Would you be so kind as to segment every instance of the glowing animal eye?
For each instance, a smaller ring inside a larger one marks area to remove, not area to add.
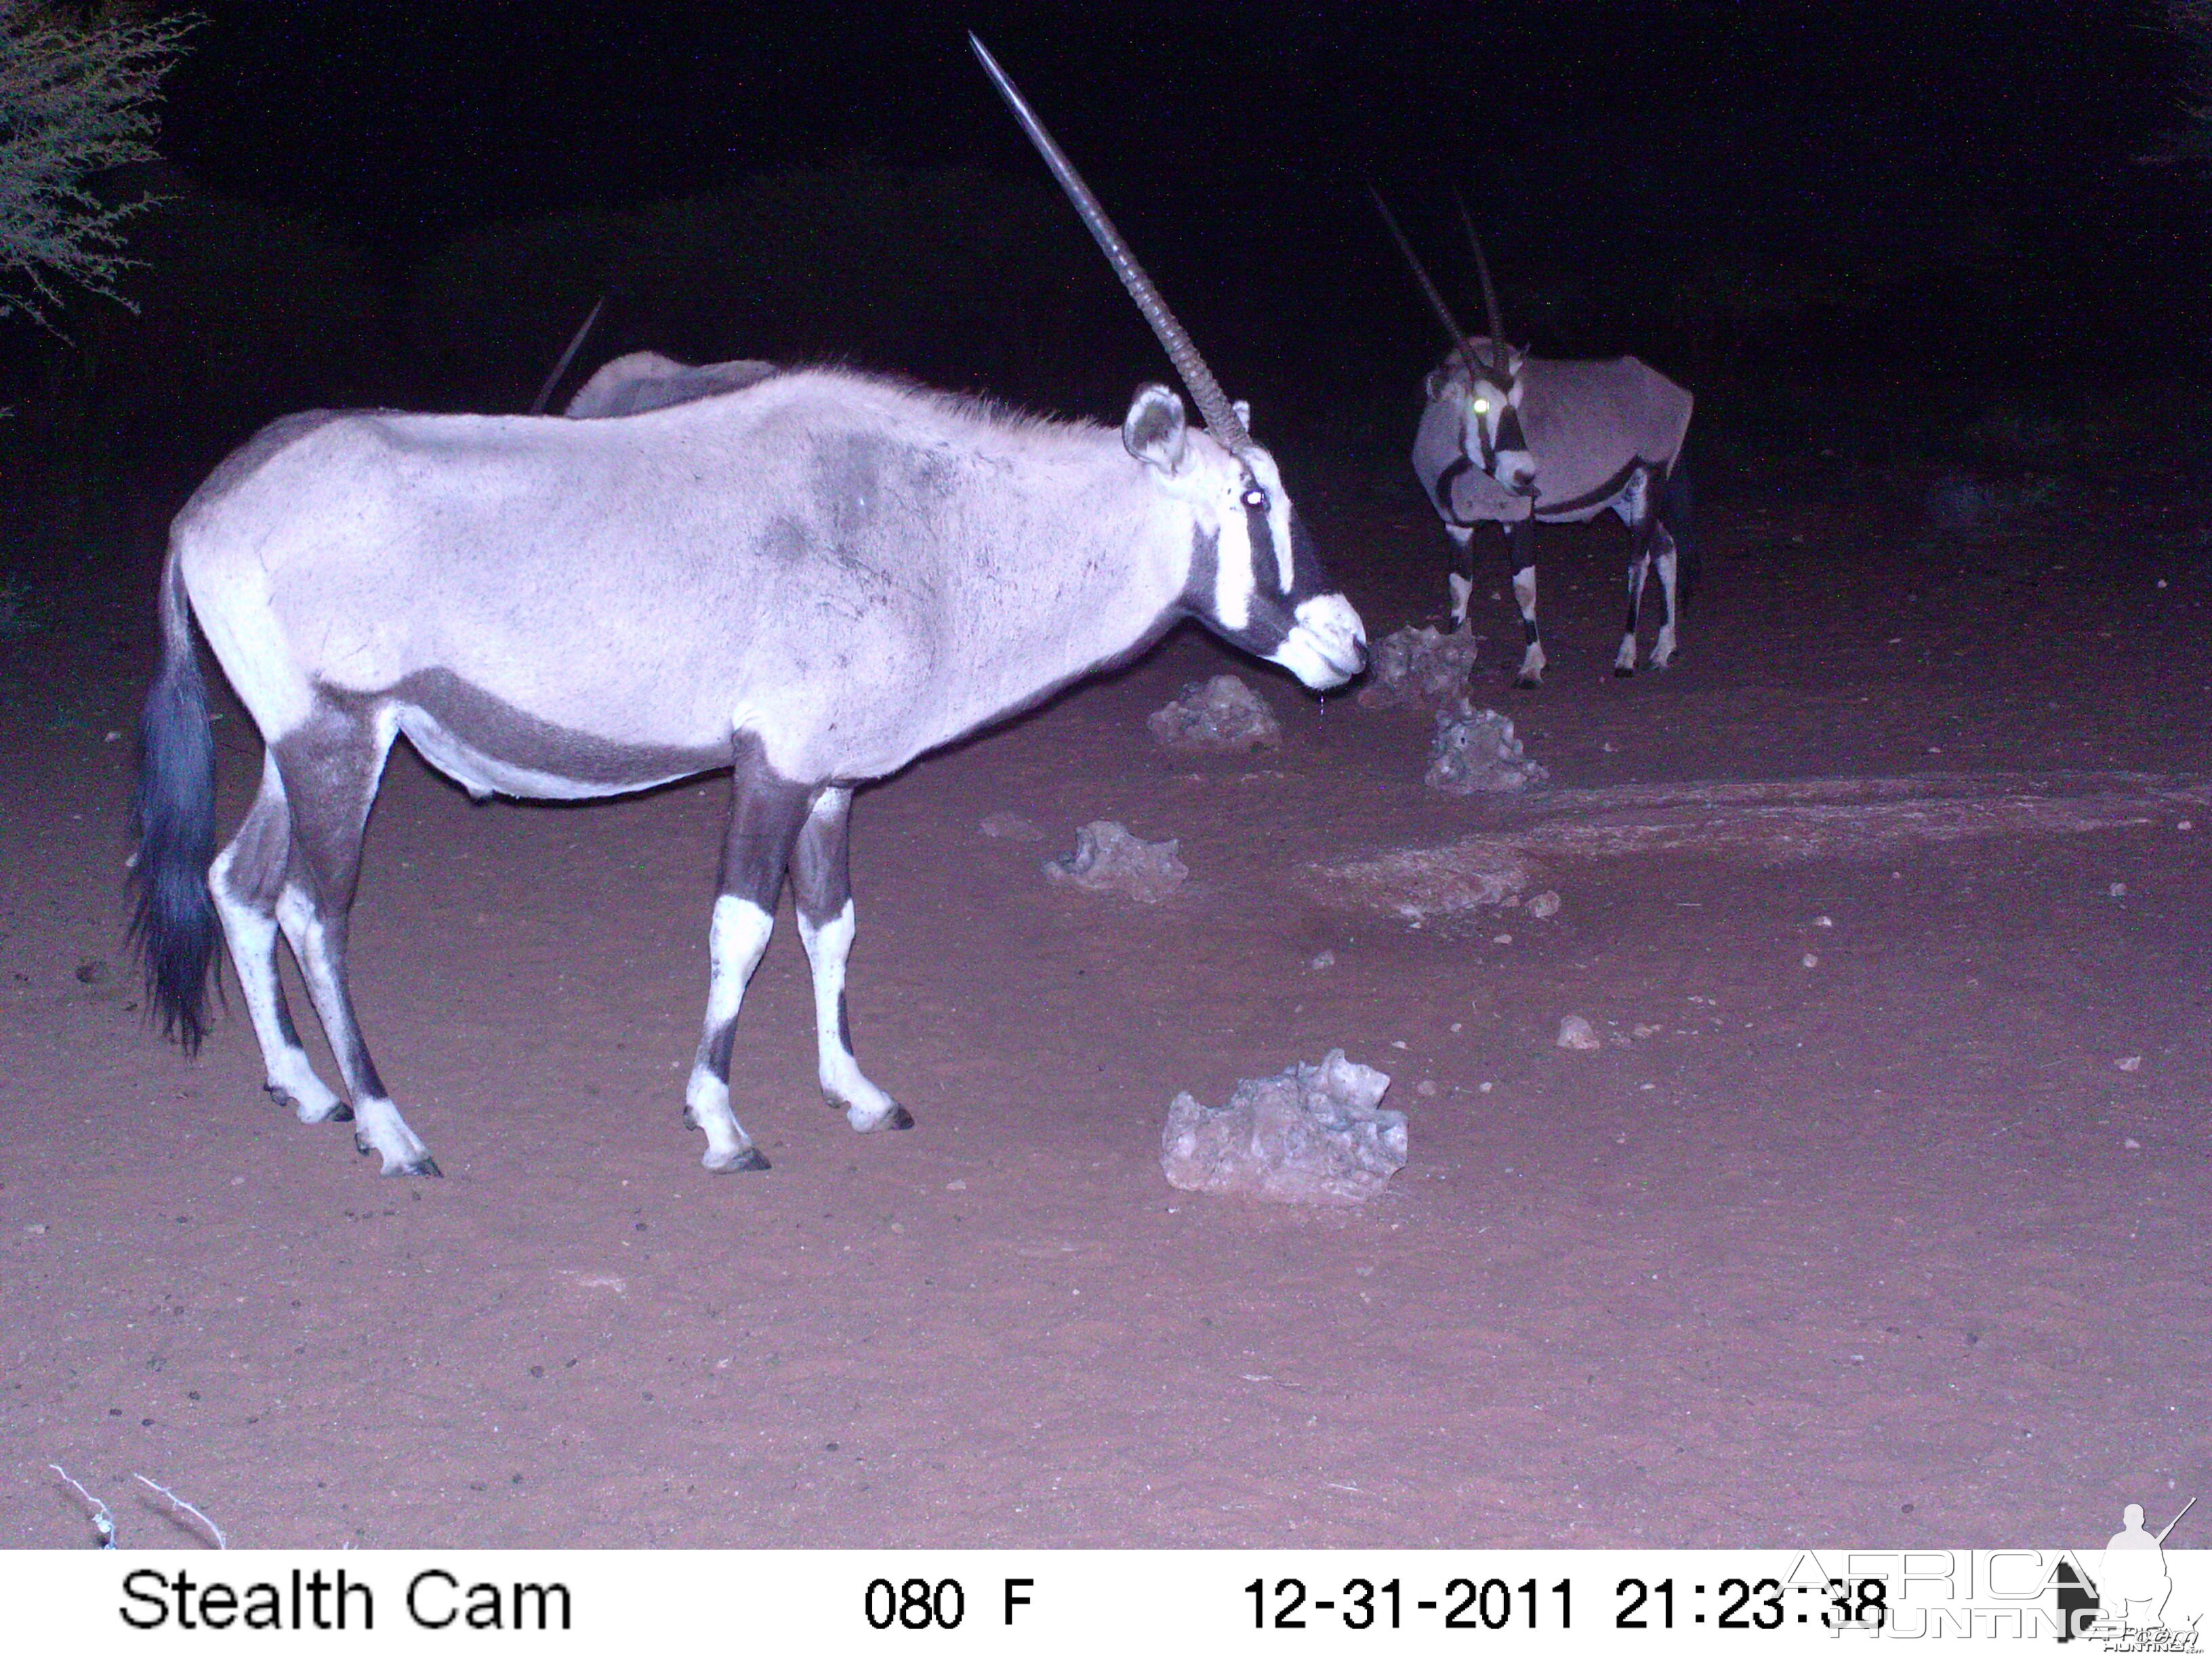
[[[1249,510],[1265,512],[1269,505],[1269,499],[1264,490],[1255,487],[1243,492],[1241,498],[1243,505]]]
[[[1490,408],[1489,399],[1483,398],[1476,398],[1472,402],[1472,408],[1476,414],[1486,414]]]

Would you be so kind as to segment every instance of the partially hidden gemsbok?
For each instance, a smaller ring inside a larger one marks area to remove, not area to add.
[[[975,48],[1164,345],[1204,421],[1193,428],[1175,391],[1140,386],[1119,429],[1034,418],[844,369],[726,365],[727,386],[690,381],[659,402],[627,372],[629,410],[574,409],[588,418],[313,412],[276,421],[222,464],[175,519],[158,598],[163,653],[141,724],[135,921],[156,1019],[192,1051],[202,1041],[217,927],[226,937],[273,1094],[306,1122],[346,1120],[388,1176],[439,1173],[373,1064],[347,989],[347,941],[365,823],[396,737],[473,794],[566,800],[616,795],[721,769],[734,776],[713,921],[708,1011],[684,1098],[712,1170],[767,1167],[730,1105],[732,1030],[787,872],[813,979],[821,1088],[856,1131],[908,1127],[909,1114],[864,1074],[852,1051],[843,986],[855,925],[847,854],[853,790],[1132,653],[1186,616],[1319,690],[1340,685],[1365,665],[1364,627],[1316,556],[1277,471],[1099,206],[996,64]],[[216,848],[214,749],[194,621],[265,741],[260,790],[230,842]],[[280,934],[298,962],[340,1071],[343,1097],[319,1078],[301,1042],[277,974]]]

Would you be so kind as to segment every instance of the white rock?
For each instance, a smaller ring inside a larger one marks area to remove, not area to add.
[[[2139,1054],[2118,1059],[2115,1062],[2118,1069],[2126,1073],[2136,1073],[2141,1069],[2142,1057]]]
[[[1175,1097],[1163,1135],[1161,1164],[1167,1181],[1179,1189],[1302,1202],[1354,1205],[1376,1194],[1407,1158],[1407,1137],[1405,1115],[1378,1105],[1391,1080],[1380,1071],[1348,1061],[1340,1049],[1332,1051],[1319,1066],[1296,1064],[1273,1078],[1241,1080],[1225,1107],[1207,1109],[1186,1092]]]
[[[1558,914],[1561,905],[1560,896],[1556,891],[1547,890],[1535,895],[1528,901],[1525,908],[1528,914],[1533,917],[1540,920],[1547,919]]]
[[[1580,1015],[1570,1014],[1561,1019],[1556,1042],[1559,1048],[1579,1051],[1595,1051],[1602,1046],[1589,1021]]]

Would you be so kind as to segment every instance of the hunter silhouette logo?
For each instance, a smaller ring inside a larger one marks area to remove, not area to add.
[[[2051,1577],[2063,1626],[2061,1643],[2079,1638],[2100,1644],[2107,1652],[2197,1652],[2201,1613],[2179,1626],[2165,1624],[2163,1616],[2173,1587],[2162,1552],[2164,1541],[2195,1505],[2195,1497],[2154,1535],[2145,1528],[2142,1506],[2130,1503],[2123,1510],[2123,1528],[2107,1541],[2095,1579],[2088,1579],[2069,1554]]]

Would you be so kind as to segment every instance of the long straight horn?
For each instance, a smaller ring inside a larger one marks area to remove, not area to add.
[[[529,412],[533,416],[542,415],[549,404],[553,392],[580,349],[603,309],[607,295],[602,295],[574,334],[543,384]]]
[[[1466,343],[1468,337],[1457,323],[1443,296],[1403,233],[1396,219],[1378,191],[1370,183],[1369,189],[1371,198],[1432,308],[1447,331],[1454,351],[1472,378],[1478,369]]]
[[[1208,431],[1227,448],[1236,451],[1252,447],[1252,441],[1227,397],[1194,344],[1091,192],[1012,82],[975,33],[968,35],[974,52],[1059,182],[1160,342],[1189,392]]]
[[[1482,246],[1463,199],[1455,189],[1454,201],[1471,243],[1486,305],[1492,349],[1501,364],[1505,361],[1507,349],[1499,307]]]

